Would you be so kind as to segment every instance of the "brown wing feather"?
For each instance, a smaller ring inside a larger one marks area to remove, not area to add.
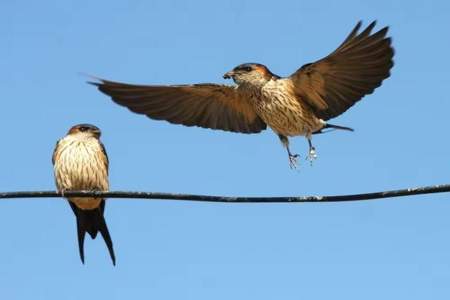
[[[101,147],[102,154],[104,155],[104,159],[103,162],[106,168],[106,171],[108,175],[109,173],[109,160],[108,155],[106,151],[106,149],[104,145],[100,140],[99,143]]]
[[[56,159],[58,159],[57,156],[58,155],[57,151],[59,144],[60,140],[59,139],[56,143],[52,156],[52,163],[54,166]]]
[[[393,65],[394,50],[391,46],[391,39],[386,37],[388,26],[375,33],[370,34],[376,23],[374,20],[365,30],[358,34],[361,25],[360,21],[340,46],[332,53],[326,57],[311,64],[306,64],[289,77],[293,84],[295,92],[299,99],[309,104],[317,116],[323,120],[327,120],[342,114],[364,96],[371,93],[382,84],[383,80],[390,76],[390,70]]]
[[[229,86],[213,84],[180,85],[168,86],[159,86],[137,85],[128,84],[104,80],[98,82],[89,82],[97,86],[99,90],[112,98],[118,104],[126,107],[132,111],[140,114],[144,114],[153,119],[166,121],[187,126],[197,126],[206,128],[245,133],[257,133],[266,129],[266,125],[256,114],[253,108],[247,100],[241,97],[233,87]]]

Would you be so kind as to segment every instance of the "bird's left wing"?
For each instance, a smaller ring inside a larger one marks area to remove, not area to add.
[[[294,92],[300,100],[306,102],[313,110],[318,117],[325,120],[338,116],[344,112],[365,95],[370,94],[380,85],[384,79],[390,76],[390,70],[393,65],[392,59],[394,52],[391,46],[391,39],[387,36],[388,26],[375,33],[371,33],[376,23],[372,22],[363,32],[358,33],[361,23],[360,21],[339,47],[332,53],[326,57],[313,63],[304,65],[288,78],[292,84]]]
[[[135,85],[103,80],[99,79],[99,82],[90,82],[102,92],[111,97],[114,102],[127,108],[136,113],[146,115],[155,120],[165,120],[171,123],[228,131],[246,133],[257,133],[266,129],[266,125],[256,113],[247,99],[238,93],[234,87],[224,85],[210,84],[176,85],[169,86]]]

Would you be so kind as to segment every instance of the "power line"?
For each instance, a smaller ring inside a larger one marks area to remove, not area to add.
[[[374,200],[378,199],[427,194],[450,192],[450,184],[437,185],[377,192],[359,194],[320,196],[299,196],[277,197],[238,197],[188,194],[165,193],[151,192],[117,191],[104,192],[92,191],[68,191],[63,194],[53,191],[28,191],[0,192],[0,199],[27,198],[46,198],[69,197],[89,197],[112,198],[146,199],[195,201],[202,202],[235,203],[291,203],[314,202],[340,202],[351,201]]]

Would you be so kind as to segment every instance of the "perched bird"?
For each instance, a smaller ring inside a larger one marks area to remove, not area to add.
[[[101,130],[95,126],[88,124],[81,124],[73,126],[68,132],[67,135],[58,141],[53,153],[52,159],[57,190],[63,193],[67,191],[79,190],[108,191],[109,187],[108,176],[108,169],[109,163],[107,154],[104,146],[100,140]],[[86,232],[90,235],[92,239],[96,238],[98,231],[102,236],[107,246],[114,266],[116,261],[111,238],[104,218],[105,200],[101,198],[73,197],[69,197],[68,201],[76,217],[79,249],[80,258],[84,265],[84,240]]]
[[[360,32],[361,22],[358,23],[338,48],[326,57],[315,62],[304,65],[288,77],[281,77],[274,74],[265,65],[254,63],[247,63],[239,65],[224,75],[224,79],[232,79],[236,85],[232,86],[208,83],[187,85],[134,85],[99,79],[90,83],[96,85],[100,91],[108,95],[118,104],[126,107],[135,113],[144,114],[153,119],[170,121],[171,123],[244,133],[259,133],[268,126],[276,133],[287,150],[291,167],[296,167],[298,154],[291,154],[288,137],[301,135],[307,138],[309,145],[309,153],[308,157],[311,161],[316,158],[316,152],[311,141],[313,134],[322,132],[327,128],[351,130],[351,128],[329,124],[328,120],[338,116],[347,110],[364,96],[373,92],[390,73],[394,51],[391,45],[391,39],[387,36],[388,26],[372,34],[376,21]]]

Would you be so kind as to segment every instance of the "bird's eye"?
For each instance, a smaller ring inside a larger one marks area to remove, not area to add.
[[[88,130],[88,127],[82,126],[78,128],[80,129],[79,130],[82,132],[84,132]]]
[[[252,68],[248,66],[246,67],[244,67],[243,70],[247,72],[253,71],[252,70]]]

